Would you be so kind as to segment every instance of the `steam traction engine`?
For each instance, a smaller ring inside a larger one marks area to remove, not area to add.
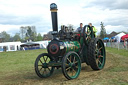
[[[48,53],[43,53],[38,56],[35,62],[35,71],[38,76],[42,78],[45,78],[51,76],[54,71],[55,68],[58,68],[57,69],[61,67],[62,69],[62,71],[65,77],[70,80],[70,79],[74,79],[78,77],[80,73],[81,69],[81,63],[85,63],[88,65],[90,65],[93,70],[100,70],[104,68],[105,62],[106,57],[104,44],[103,44],[102,40],[94,37],[94,35],[93,31],[91,27],[87,25],[85,25],[83,29],[83,33],[76,33],[71,30],[70,31],[66,28],[63,25],[58,33],[57,15],[57,5],[54,3],[53,2],[50,6],[51,13],[52,19],[53,33],[52,31],[53,36],[53,40],[48,44],[47,49]]]

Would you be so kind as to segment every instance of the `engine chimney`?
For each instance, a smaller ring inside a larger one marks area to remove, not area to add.
[[[51,3],[53,4],[50,4],[50,8],[52,21],[52,25],[53,31],[58,32],[58,27],[57,14],[57,9],[58,11],[57,6],[55,3]]]

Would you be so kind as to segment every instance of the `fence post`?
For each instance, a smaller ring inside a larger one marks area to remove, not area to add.
[[[118,42],[117,46],[118,44],[118,49],[119,51],[119,47],[120,43]]]

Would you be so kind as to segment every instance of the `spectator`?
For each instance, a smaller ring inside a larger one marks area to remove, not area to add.
[[[94,35],[95,38],[96,36],[97,29],[93,26],[92,27],[92,23],[87,24],[92,28]]]
[[[127,46],[127,39],[124,39],[124,48],[128,47]]]
[[[80,23],[80,27],[77,28],[76,32],[84,33],[83,32],[83,23]]]

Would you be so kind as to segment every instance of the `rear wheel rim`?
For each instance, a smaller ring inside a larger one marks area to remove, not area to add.
[[[105,49],[103,44],[99,39],[96,44],[95,55],[96,59],[96,63],[99,69],[102,69],[104,67],[105,61]]]

